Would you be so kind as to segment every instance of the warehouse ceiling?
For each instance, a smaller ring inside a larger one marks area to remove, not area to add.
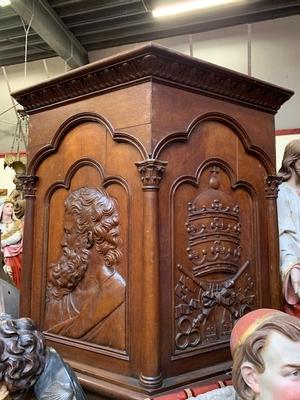
[[[43,59],[59,55],[73,68],[88,63],[88,52],[94,50],[174,36],[206,31],[241,24],[300,14],[300,0],[242,0],[223,6],[207,8],[197,12],[187,13],[180,16],[157,19],[153,17],[151,12],[154,7],[168,4],[169,0],[17,0],[11,0],[11,5],[4,7],[0,7],[0,66],[23,63],[26,55],[28,61]],[[27,53],[24,49],[26,35],[28,40]]]

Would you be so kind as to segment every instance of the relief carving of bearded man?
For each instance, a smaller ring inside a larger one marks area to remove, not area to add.
[[[71,192],[65,200],[64,233],[61,244],[63,253],[57,262],[49,265],[47,285],[45,327],[49,332],[98,344],[122,350],[125,346],[125,292],[126,284],[122,276],[117,272],[116,268],[122,257],[119,224],[119,215],[116,202],[104,189],[84,187]]]

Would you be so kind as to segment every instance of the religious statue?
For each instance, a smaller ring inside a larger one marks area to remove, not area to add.
[[[280,255],[280,268],[283,285],[284,303],[285,311],[293,315],[300,317],[300,139],[289,142],[285,149],[282,164],[278,174],[282,179],[283,183],[279,187],[279,191],[277,203],[278,215]]]
[[[15,153],[9,153],[5,154],[4,161],[4,168],[9,167],[15,171],[15,175],[13,179],[13,183],[15,184],[15,189],[13,189],[9,196],[14,202],[14,211],[17,218],[22,220],[24,216],[25,210],[25,205],[26,201],[24,197],[22,182],[19,177],[26,174],[27,155],[17,152]],[[23,116],[23,110],[17,110],[20,121],[22,120],[28,122],[27,120],[28,116],[24,114]]]
[[[19,288],[21,279],[22,257],[22,250],[23,226],[22,222],[16,218],[13,208],[14,204],[10,198],[6,198],[3,203],[0,207],[0,218],[1,240],[1,248],[3,252],[4,256],[4,269],[6,273],[8,273],[16,287]]]
[[[277,310],[269,309],[258,309],[245,315],[240,319],[232,330],[230,347],[233,358],[233,383],[240,400],[300,400],[300,319]]]
[[[119,215],[116,202],[104,189],[83,187],[69,193],[65,201],[64,233],[61,245],[63,253],[57,262],[50,264],[48,268],[45,327],[49,332],[98,344],[122,350],[125,349],[125,293],[126,283],[116,268],[122,258],[119,222]]]
[[[32,320],[28,318],[23,318],[15,319],[6,314],[0,314],[0,399],[2,400],[11,398],[17,400],[32,398],[33,393],[36,400],[60,399],[63,400],[86,400],[86,396],[80,386],[76,376],[68,364],[65,363],[54,349],[46,347],[45,341],[41,332],[37,330]]]
[[[24,197],[22,185],[22,183],[19,177],[21,175],[17,174],[16,174],[13,180],[13,182],[15,185],[15,189],[9,194],[9,198],[13,199],[14,205],[14,210],[15,214],[18,219],[23,219],[25,212],[25,207],[26,201]]]

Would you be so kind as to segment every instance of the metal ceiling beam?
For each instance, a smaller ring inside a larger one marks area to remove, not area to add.
[[[11,0],[11,6],[18,15],[28,24],[33,16],[31,27],[56,53],[66,61],[71,68],[76,68],[89,62],[87,52],[84,48],[49,5],[45,0]]]
[[[76,35],[89,51],[104,48],[118,46],[124,44],[153,40],[168,37],[196,33],[248,23],[253,23],[274,18],[279,18],[297,14],[300,14],[300,0],[283,0],[279,1],[275,4],[270,0],[252,0],[251,3],[241,6],[228,8],[213,13],[209,11],[201,13],[201,17],[197,14],[185,17],[162,20],[155,20],[148,14],[143,17],[136,20],[130,17],[124,22],[111,23],[108,25],[104,23],[92,25],[88,28],[74,29]]]
[[[87,7],[86,1],[80,1],[70,3],[70,1],[53,3],[52,6],[53,8],[61,18],[67,18],[85,14],[86,12],[91,13],[100,13],[104,15],[113,13],[118,14],[132,10],[145,11],[142,5],[141,0],[110,0],[106,2],[97,0],[88,0],[88,10]]]
[[[7,66],[11,65],[22,64],[24,61],[24,55],[20,56],[18,56],[6,57],[4,61],[2,63],[0,58],[0,65],[3,66]],[[41,60],[45,58],[46,57],[45,52],[39,52],[41,53],[29,54],[28,55],[28,60],[29,62]],[[49,54],[48,56],[47,54],[47,58],[51,58],[57,56],[53,54],[54,55]]]

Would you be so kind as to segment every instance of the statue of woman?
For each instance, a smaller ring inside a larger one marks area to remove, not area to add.
[[[280,269],[283,285],[284,305],[285,311],[292,315],[300,317],[300,139],[292,141],[286,146],[281,167],[278,174],[282,179],[282,183],[279,187],[279,193],[277,202],[279,235],[280,257]]]
[[[0,218],[1,240],[1,248],[3,252],[4,256],[4,269],[10,276],[14,284],[19,288],[20,286],[21,273],[22,261],[22,246],[23,226],[21,221],[17,219],[14,213],[13,208],[14,205],[11,199],[7,198],[1,206],[0,209]]]

